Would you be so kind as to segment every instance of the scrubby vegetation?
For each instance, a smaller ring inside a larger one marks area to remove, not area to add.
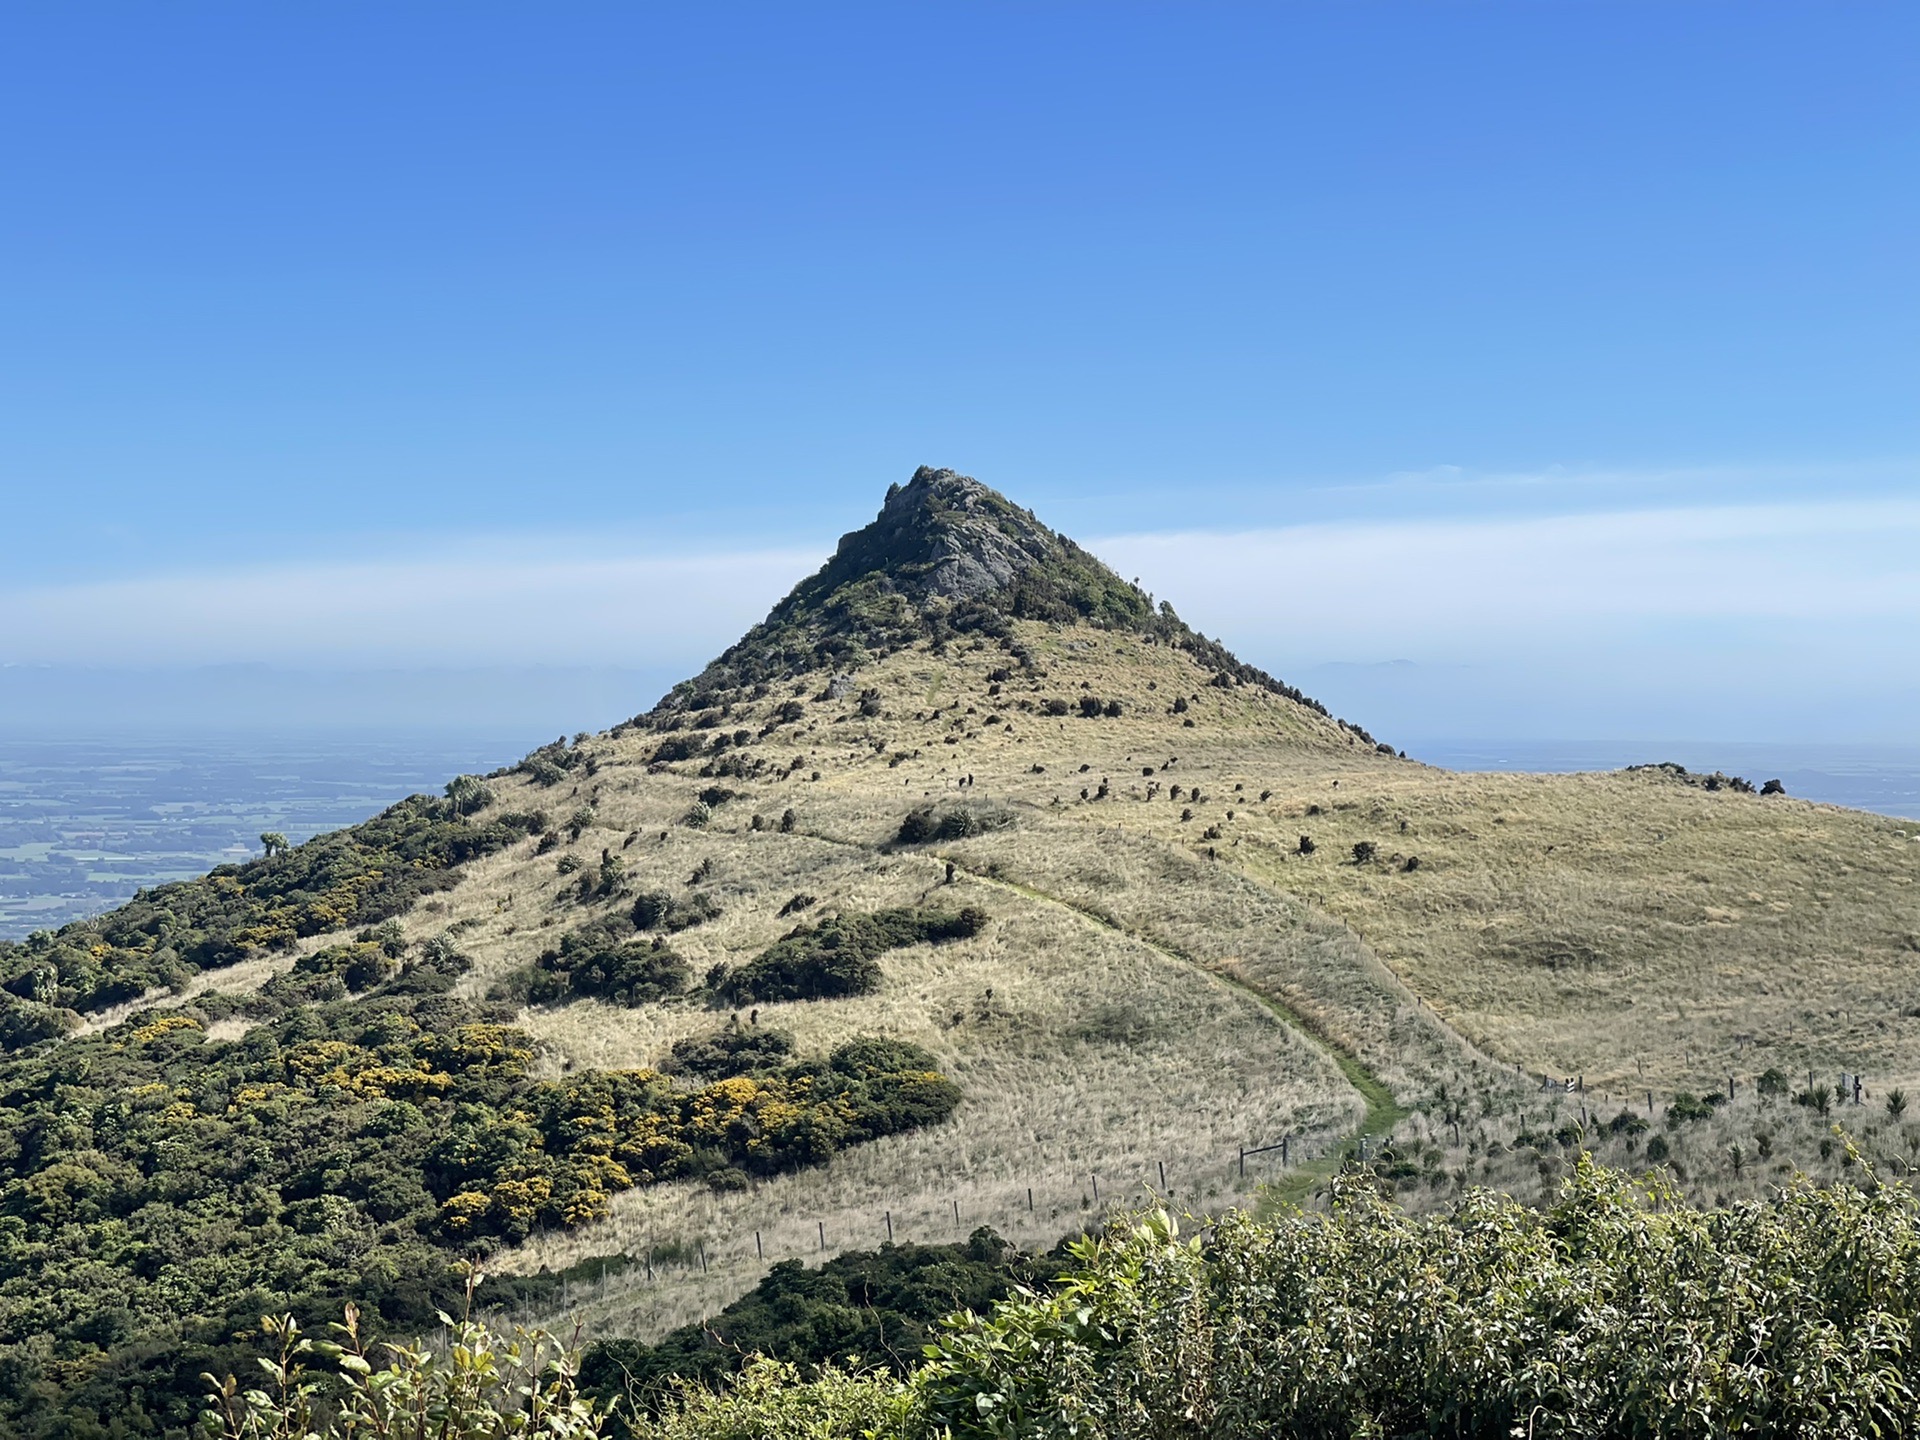
[[[179,985],[199,971],[230,965],[256,952],[284,949],[303,937],[387,920],[420,897],[450,886],[454,867],[522,839],[539,825],[541,817],[514,813],[476,824],[470,791],[455,799],[410,798],[368,821],[244,865],[220,867],[202,879],[155,887],[108,915],[0,946],[0,1004],[10,1013],[0,1020],[0,1030],[27,1044],[70,1027],[49,1014],[61,1008],[89,1012]]]
[[[956,805],[939,807],[921,807],[910,811],[901,823],[897,836],[898,843],[910,845],[962,839],[1004,829],[1014,822],[1013,812],[1004,807],[977,805]]]
[[[620,1340],[599,1341],[587,1347],[581,1371],[581,1385],[624,1415],[655,1413],[674,1392],[673,1381],[726,1384],[756,1357],[769,1358],[811,1373],[836,1365],[852,1368],[885,1366],[901,1373],[914,1367],[941,1319],[960,1311],[985,1312],[1017,1287],[1042,1288],[1066,1269],[1063,1252],[1041,1257],[1020,1252],[983,1227],[962,1244],[885,1246],[874,1252],[848,1252],[811,1269],[796,1260],[778,1263],[753,1289],[710,1319],[674,1330],[653,1344]]]
[[[743,1025],[736,1020],[713,1034],[685,1037],[673,1043],[668,1061],[661,1067],[668,1073],[712,1080],[769,1073],[782,1067],[795,1049],[795,1038],[790,1031],[755,1024]]]
[[[688,988],[693,977],[688,963],[659,940],[646,941],[623,938],[622,932],[631,935],[631,929],[616,917],[590,923],[566,934],[558,947],[540,954],[527,985],[526,998],[536,1005],[570,998],[595,997],[630,1008],[679,994]]]
[[[211,1016],[227,1007],[149,1011],[109,1030],[0,1062],[0,1429],[30,1435],[39,1421],[105,1426],[116,1417],[138,1434],[181,1422],[194,1373],[217,1362],[232,1335],[264,1310],[288,1306],[308,1317],[352,1294],[384,1325],[421,1325],[450,1300],[447,1262],[546,1226],[573,1226],[602,1212],[612,1192],[682,1175],[763,1174],[819,1162],[849,1144],[944,1119],[959,1097],[923,1050],[886,1041],[851,1042],[828,1056],[684,1091],[653,1072],[589,1073],[546,1084],[530,1075],[531,1043],[496,1011],[448,995],[459,961],[421,959],[361,1000],[297,1004],[231,1042],[209,1039]]]
[[[868,914],[837,915],[813,926],[797,927],[754,959],[727,976],[720,987],[723,994],[741,1005],[786,1000],[809,1000],[861,994],[876,988],[880,979],[878,957],[887,951],[921,943],[935,944],[972,937],[983,929],[988,919],[983,911],[901,907]]]
[[[1116,1221],[1103,1237],[1072,1242],[1066,1272],[1006,1255],[984,1231],[949,1258],[914,1248],[848,1256],[812,1272],[787,1264],[709,1324],[676,1331],[654,1346],[608,1341],[588,1352],[581,1379],[608,1399],[628,1399],[624,1429],[648,1438],[849,1435],[951,1440],[1252,1440],[1256,1437],[1588,1437],[1857,1436],[1910,1434],[1920,1415],[1908,1358],[1920,1312],[1920,1215],[1910,1191],[1873,1184],[1819,1188],[1797,1181],[1760,1203],[1703,1211],[1663,1188],[1588,1164],[1571,1175],[1553,1204],[1532,1210],[1493,1193],[1470,1193],[1445,1212],[1417,1219],[1381,1200],[1363,1176],[1342,1181],[1331,1213],[1223,1217],[1188,1239],[1164,1211]],[[906,1345],[950,1294],[955,1310],[921,1360]]]
[[[927,1052],[902,1042],[870,1039],[850,1041],[823,1059],[793,1063],[752,1076],[734,1076],[688,1092],[653,1070],[594,1072],[462,1105],[426,1156],[425,1181],[439,1200],[438,1232],[461,1241],[485,1235],[519,1239],[538,1226],[572,1226],[602,1215],[612,1192],[687,1176],[731,1183],[734,1176],[766,1175],[823,1161],[849,1145],[939,1121],[959,1102],[958,1088],[938,1073]]]
[[[985,1323],[956,1324],[917,1383],[926,1427],[965,1436],[1404,1436],[1824,1435],[1905,1433],[1920,1416],[1906,1366],[1910,1336],[1920,1316],[1920,1216],[1905,1189],[1791,1186],[1768,1202],[1708,1211],[1594,1166],[1582,1166],[1552,1205],[1535,1211],[1494,1195],[1470,1196],[1445,1214],[1415,1220],[1350,1184],[1332,1214],[1260,1222],[1234,1216],[1188,1242],[1162,1216],[1077,1251],[1083,1271],[1057,1293],[1012,1301]]]

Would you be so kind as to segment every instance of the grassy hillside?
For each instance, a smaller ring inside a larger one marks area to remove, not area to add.
[[[1552,1194],[1582,1153],[1628,1167],[1658,1162],[1708,1204],[1758,1193],[1796,1168],[1830,1181],[1859,1173],[1826,1131],[1840,1072],[1868,1077],[1849,1122],[1888,1179],[1920,1158],[1920,1131],[1885,1103],[1895,1086],[1919,1089],[1920,827],[1658,770],[1566,777],[1454,775],[1409,762],[1189,629],[1015,506],[946,472],[924,472],[755,632],[649,714],[270,860],[150,894],[122,912],[0,954],[13,1055],[0,1222],[0,1354],[29,1360],[15,1413],[155,1379],[182,1335],[219,1339],[233,1288],[254,1282],[317,1314],[379,1258],[398,1321],[425,1305],[454,1253],[485,1254],[495,1294],[538,1318],[577,1314],[595,1335],[651,1338],[720,1310],[779,1261],[897,1242],[952,1244],[984,1225],[1028,1249],[1156,1193],[1199,1211],[1318,1200],[1337,1168],[1362,1164],[1418,1212],[1486,1183],[1532,1203]],[[102,1317],[112,1287],[178,1260],[197,1280]],[[347,1049],[304,1068],[287,1057],[332,1042]],[[477,1025],[495,1049],[474,1060],[458,1038]],[[168,1256],[166,1234],[193,1234],[194,1256]],[[1813,1069],[1823,1104],[1794,1104]]]

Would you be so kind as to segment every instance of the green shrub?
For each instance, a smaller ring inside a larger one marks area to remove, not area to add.
[[[567,934],[557,947],[539,956],[527,999],[536,1004],[589,996],[630,1007],[654,1002],[686,991],[693,975],[686,961],[659,941],[620,940],[615,923],[599,920]]]
[[[736,1003],[751,1004],[788,1000],[817,999],[866,993],[878,987],[880,976],[878,957],[886,951],[920,943],[937,943],[970,937],[985,927],[986,913],[972,908],[956,912],[927,908],[902,907],[869,914],[832,917],[815,926],[799,926],[751,961],[728,974],[722,994]]]
[[[939,841],[952,841],[993,832],[1011,825],[1014,820],[1013,812],[1002,807],[975,805],[961,805],[944,808],[922,807],[911,810],[903,820],[896,836],[897,842],[903,844],[920,844]]]
[[[669,1060],[662,1067],[667,1073],[713,1079],[768,1073],[778,1070],[790,1060],[795,1044],[793,1033],[779,1028],[734,1025],[705,1036],[683,1037],[672,1044]]]
[[[889,1244],[878,1250],[847,1252],[810,1269],[798,1261],[781,1261],[749,1292],[709,1319],[671,1331],[654,1344],[610,1339],[589,1345],[582,1361],[581,1387],[606,1402],[619,1402],[623,1414],[657,1412],[685,1393],[675,1380],[721,1385],[762,1357],[798,1368],[789,1385],[829,1367],[883,1364],[902,1374],[914,1368],[938,1321],[957,1311],[985,1312],[1017,1286],[1045,1285],[1065,1269],[1064,1258],[1026,1255],[983,1227],[962,1243],[941,1245]]]
[[[637,896],[630,912],[631,923],[640,930],[664,929],[674,933],[685,930],[719,917],[723,912],[719,904],[705,893],[696,893],[678,901],[666,892],[648,891]]]
[[[1076,1248],[1079,1272],[1052,1295],[1022,1295],[1002,1304],[987,1321],[952,1321],[915,1385],[928,1431],[968,1437],[1173,1437],[1560,1436],[1888,1435],[1910,1433],[1920,1417],[1908,1372],[1909,1338],[1920,1319],[1920,1236],[1912,1193],[1894,1187],[1816,1189],[1801,1181],[1768,1202],[1706,1211],[1581,1161],[1554,1204],[1536,1212],[1500,1195],[1473,1193],[1446,1214],[1413,1220],[1356,1180],[1336,1186],[1334,1213],[1260,1221],[1233,1215],[1190,1242],[1162,1215]]]
[[[806,1380],[793,1367],[768,1360],[751,1361],[725,1391],[717,1392],[689,1382],[670,1391],[662,1414],[637,1420],[629,1432],[639,1440],[884,1440],[913,1433],[914,1399],[908,1387],[883,1371],[852,1374],[831,1367]]]
[[[579,1393],[578,1358],[546,1332],[522,1329],[502,1335],[471,1319],[459,1323],[440,1317],[453,1331],[450,1345],[373,1343],[362,1332],[358,1307],[348,1304],[335,1341],[319,1342],[304,1334],[292,1314],[261,1318],[267,1349],[244,1387],[235,1375],[202,1377],[210,1389],[201,1432],[212,1440],[354,1440],[363,1436],[434,1436],[438,1440],[502,1440],[536,1434],[550,1440],[588,1440],[608,1434],[606,1408]]]
[[[1681,1123],[1711,1118],[1721,1097],[1716,1093],[1704,1099],[1689,1092],[1680,1092],[1675,1094],[1666,1111],[1666,1123],[1670,1129]]]

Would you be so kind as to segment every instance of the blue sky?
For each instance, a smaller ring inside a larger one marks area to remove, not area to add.
[[[921,461],[973,472],[1102,552],[1242,651],[1388,734],[1913,739],[1920,637],[1920,12],[1894,4],[622,6],[359,5],[15,6],[0,16],[0,531],[0,664],[170,668],[255,662],[306,670],[459,671],[470,708],[512,707],[472,675],[536,665],[632,671],[641,690],[718,650]]]

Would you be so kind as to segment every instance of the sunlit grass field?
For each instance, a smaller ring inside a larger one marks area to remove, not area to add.
[[[756,1023],[792,1029],[806,1053],[863,1032],[896,1035],[927,1047],[967,1096],[949,1124],[848,1150],[828,1164],[719,1194],[686,1182],[619,1194],[607,1221],[529,1241],[494,1264],[524,1271],[626,1253],[643,1259],[567,1298],[598,1333],[652,1333],[714,1310],[774,1260],[896,1239],[944,1239],[984,1223],[1023,1243],[1047,1245],[1106,1206],[1160,1189],[1201,1211],[1254,1200],[1278,1157],[1256,1156],[1242,1176],[1238,1151],[1289,1137],[1291,1163],[1345,1153],[1367,1118],[1375,1156],[1388,1129],[1421,1204],[1488,1182],[1531,1199],[1558,1181],[1555,1162],[1517,1141],[1573,1125],[1622,1164],[1643,1158],[1648,1137],[1602,1125],[1654,1093],[1654,1135],[1675,1090],[1740,1092],[1733,1106],[1672,1132],[1666,1161],[1707,1199],[1750,1193],[1795,1164],[1818,1171],[1827,1118],[1750,1092],[1760,1070],[1865,1073],[1871,1106],[1843,1109],[1891,1171],[1914,1158],[1910,1129],[1877,1106],[1888,1087],[1920,1077],[1920,824],[1695,784],[1663,771],[1564,776],[1450,774],[1384,753],[1304,706],[1248,685],[1219,685],[1184,654],[1131,634],[1022,623],[1029,668],[984,641],[921,644],[865,667],[830,696],[821,676],[734,707],[721,724],[754,729],[766,769],[692,825],[702,761],[650,763],[661,736],[643,728],[584,741],[594,766],[547,787],[518,774],[495,781],[500,807],[585,815],[576,841],[541,855],[530,841],[466,866],[459,885],[406,917],[412,939],[453,931],[476,967],[460,984],[482,995],[613,902],[583,903],[559,859],[620,856],[628,888],[709,897],[721,915],[671,938],[696,973],[751,958],[797,922],[780,910],[804,893],[798,920],[905,904],[979,906],[991,921],[973,940],[888,953],[879,991],[850,999],[760,1006]],[[675,1039],[715,1029],[729,1016],[684,1000],[627,1009],[588,1000],[523,1013],[546,1071],[657,1065]],[[909,810],[965,805],[990,819],[984,832],[946,842],[896,843]],[[793,698],[803,716],[782,723],[774,709]]]

